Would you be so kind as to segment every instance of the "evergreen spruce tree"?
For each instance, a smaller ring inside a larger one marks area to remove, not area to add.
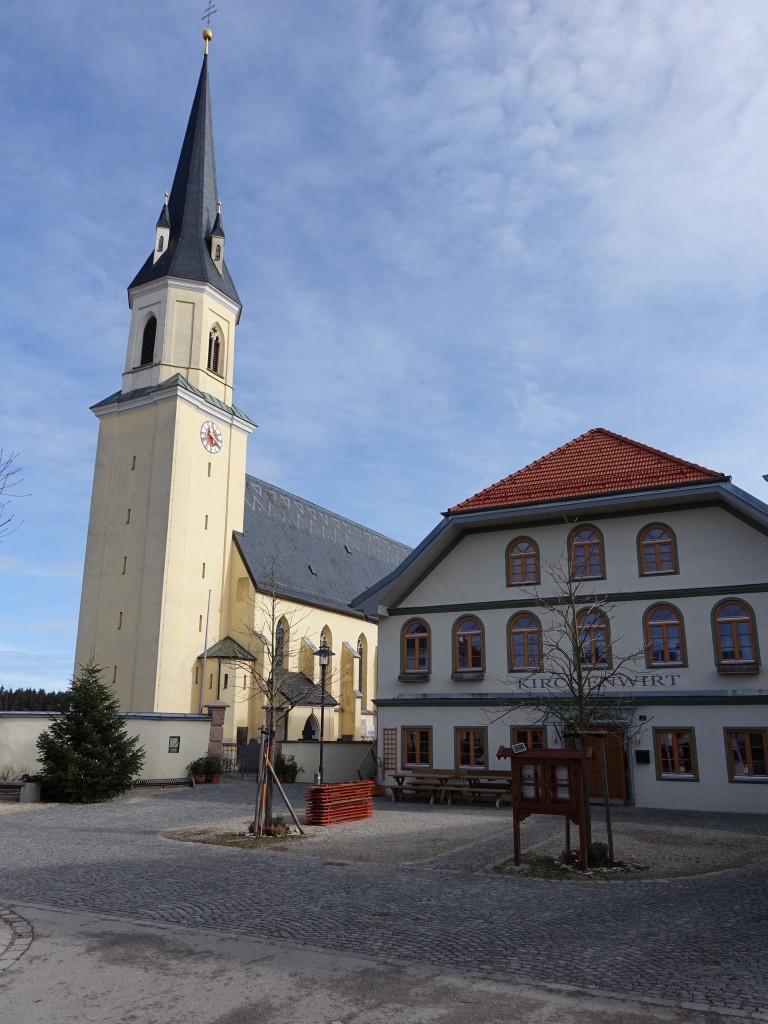
[[[128,737],[124,720],[118,717],[119,704],[109,688],[101,679],[102,670],[91,661],[80,669],[67,693],[68,705],[63,711],[62,717],[51,724],[50,728],[39,737],[37,744],[42,768],[39,777],[45,799],[69,802],[93,802],[111,799],[128,789],[144,763],[144,748],[138,746],[138,738]]]

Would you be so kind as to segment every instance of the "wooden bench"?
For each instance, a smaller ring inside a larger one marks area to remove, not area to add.
[[[430,803],[434,803],[435,796],[440,795],[441,797],[444,788],[436,782],[426,781],[421,781],[417,782],[408,782],[401,784],[393,784],[388,787],[391,791],[393,801],[402,800],[406,794],[410,794],[414,796],[424,796],[429,795],[430,799]]]
[[[509,783],[503,784],[498,784],[490,782],[484,782],[477,780],[470,783],[465,792],[466,797],[469,802],[476,802],[479,798],[489,796],[495,799],[495,807],[499,808],[505,795],[511,797],[511,786]]]

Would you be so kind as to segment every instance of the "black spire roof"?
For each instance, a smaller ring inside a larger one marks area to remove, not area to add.
[[[175,277],[208,283],[239,304],[240,300],[226,265],[222,264],[223,274],[219,273],[211,258],[209,246],[212,229],[216,220],[218,195],[215,162],[210,94],[206,53],[202,67],[168,203],[170,218],[170,237],[167,251],[153,264],[153,252],[131,283],[130,288],[166,277]]]

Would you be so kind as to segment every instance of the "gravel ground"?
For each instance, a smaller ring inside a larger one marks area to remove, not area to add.
[[[328,828],[305,826],[306,838],[269,841],[269,849],[343,864],[362,863],[380,867],[415,867],[459,871],[483,871],[508,860],[513,854],[511,812],[509,808],[432,806],[419,802],[394,804],[377,798],[373,818]],[[706,824],[699,825],[700,816],[666,812],[649,812],[620,808],[613,826],[615,859],[644,869],[617,877],[636,880],[685,877],[733,868],[768,859],[767,819],[755,815],[755,836],[728,827],[728,816],[707,816]],[[556,858],[564,847],[564,821],[555,817],[531,816],[521,826],[523,851]],[[167,838],[192,842],[245,831],[250,821],[240,814],[202,826],[166,831]],[[608,839],[598,810],[594,812],[593,841],[604,842]],[[302,787],[293,787],[290,798],[303,823]],[[578,832],[572,827],[572,845],[577,845]],[[625,820],[629,816],[652,819],[648,821]],[[671,819],[681,819],[682,825],[670,824]]]

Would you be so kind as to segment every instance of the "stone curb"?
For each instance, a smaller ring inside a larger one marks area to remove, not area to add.
[[[0,924],[5,925],[10,932],[10,940],[0,939],[0,974],[17,961],[25,953],[32,943],[34,936],[32,925],[28,921],[9,909],[0,906]],[[8,941],[3,949],[2,941]]]

